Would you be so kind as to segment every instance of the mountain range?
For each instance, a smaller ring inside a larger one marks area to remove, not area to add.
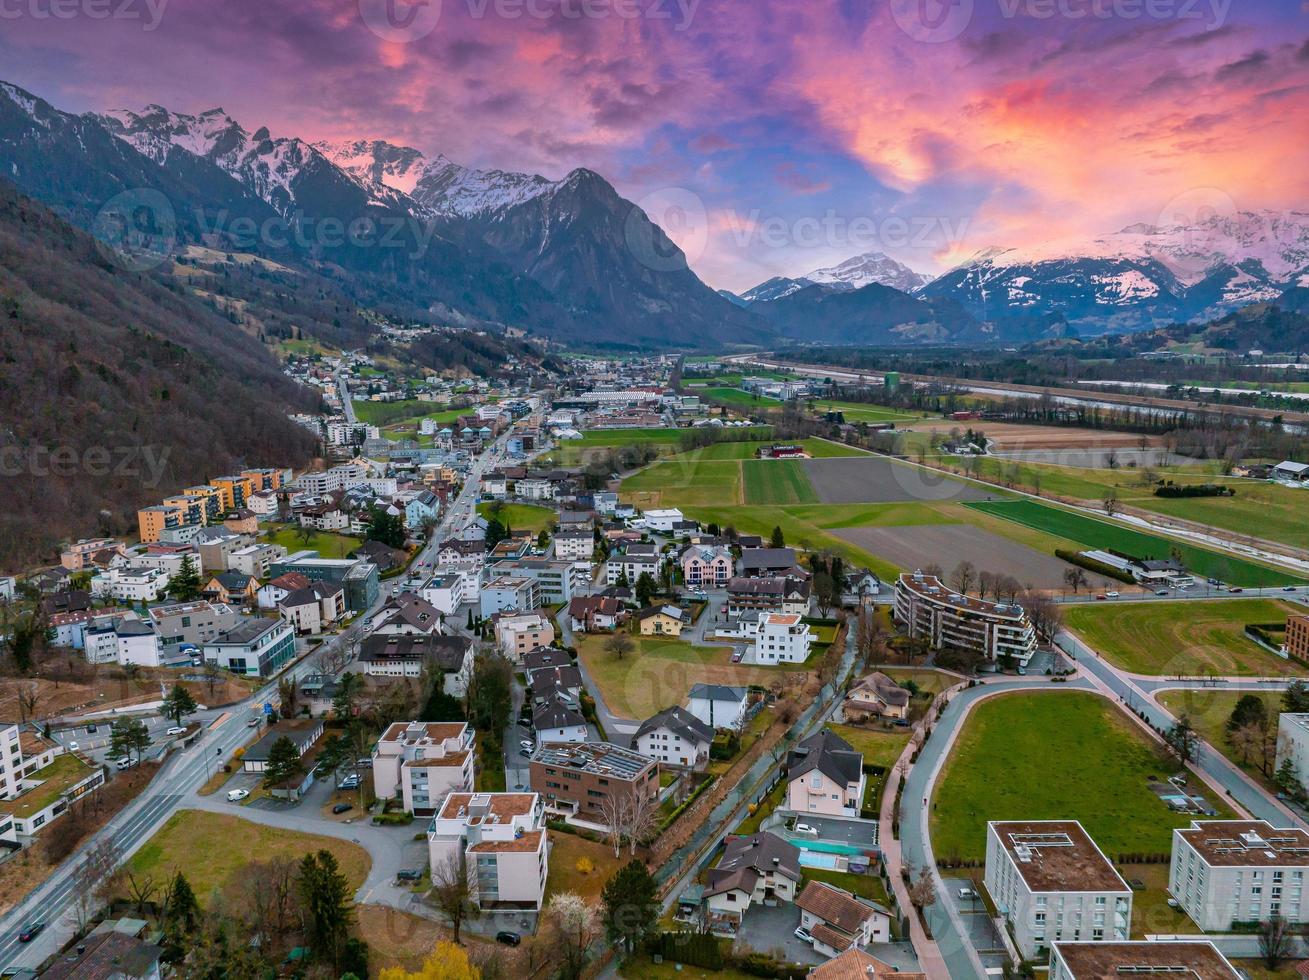
[[[1288,291],[1309,286],[1309,214],[1245,212],[1159,226],[1135,225],[1093,240],[1058,241],[1028,250],[993,246],[933,279],[878,251],[799,276],[772,278],[739,295],[711,289],[690,269],[683,253],[649,217],[592,170],[576,169],[559,180],[502,170],[480,170],[377,139],[314,142],[247,127],[220,108],[189,116],[161,106],[79,115],[65,113],[12,84],[0,83],[0,174],[75,224],[98,233],[130,223],[143,211],[164,211],[162,227],[127,237],[151,258],[161,241],[178,254],[190,245],[260,255],[336,297],[333,304],[381,309],[398,316],[495,328],[510,327],[575,346],[616,349],[766,346],[782,342],[888,344],[987,344],[1152,329],[1175,322],[1215,318],[1254,302],[1285,302]],[[328,333],[353,330],[335,315]]]

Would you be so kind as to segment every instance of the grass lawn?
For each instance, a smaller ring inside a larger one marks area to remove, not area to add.
[[[580,440],[570,440],[588,447],[614,447],[645,443],[668,444],[677,444],[685,430],[673,427],[653,428],[601,429],[584,431]]]
[[[644,509],[674,506],[680,507],[721,504],[737,504],[741,503],[742,483],[741,467],[746,464],[736,460],[697,460],[683,457],[657,462],[628,478],[622,483],[622,498]]]
[[[889,769],[900,756],[910,737],[910,730],[898,728],[890,731],[840,724],[831,724],[826,727],[845,740],[856,750],[863,754],[865,764],[879,765]]]
[[[665,707],[683,703],[691,688],[699,682],[741,686],[752,684],[766,685],[784,674],[783,668],[731,664],[731,647],[697,647],[681,641],[656,637],[630,636],[634,644],[633,651],[620,660],[604,650],[605,636],[578,637],[578,652],[601,690],[604,701],[615,714],[625,718],[644,719]]]
[[[885,667],[879,670],[901,683],[907,680],[913,680],[921,692],[934,695],[958,683],[958,679],[952,676],[936,670],[915,668]]]
[[[557,522],[559,513],[553,508],[529,504],[511,503],[501,503],[492,501],[477,504],[477,512],[488,519],[498,508],[500,521],[509,525],[515,531],[529,531],[535,536],[542,530],[550,530]]]
[[[1162,759],[1159,750],[1103,697],[1082,691],[1034,694],[1006,694],[975,706],[947,761],[934,798],[931,828],[934,851],[939,858],[984,859],[987,820],[1078,819],[1109,858],[1125,852],[1169,852],[1172,828],[1190,825],[1191,816],[1170,811],[1147,785],[1148,776],[1164,777],[1177,769],[1174,763]],[[1220,798],[1209,799],[1221,818],[1232,816]]]
[[[1026,499],[972,502],[964,505],[972,509],[1078,542],[1090,548],[1111,549],[1142,558],[1167,558],[1173,548],[1178,550],[1186,567],[1194,574],[1245,587],[1265,587],[1305,581],[1286,572],[1141,531]]]
[[[1169,871],[1169,865],[1165,863],[1150,864],[1118,864],[1117,869],[1123,878],[1130,883],[1135,880],[1145,885],[1143,890],[1133,890],[1130,938],[1134,940],[1145,939],[1147,935],[1171,934],[1190,935],[1199,934],[1200,930],[1183,910],[1169,907],[1167,890]]]
[[[873,875],[855,874],[831,870],[806,867],[802,870],[805,878],[827,883],[866,899],[885,905],[889,900],[881,879]]]
[[[284,527],[263,536],[265,541],[282,546],[291,554],[306,549],[318,551],[321,557],[329,559],[343,558],[362,544],[362,540],[356,537],[329,532],[312,531],[307,537],[294,527]]]
[[[615,859],[612,847],[586,839],[575,834],[550,830],[548,834],[550,843],[549,863],[546,898],[562,892],[573,892],[592,902],[598,901],[606,880],[629,859],[625,850],[620,858]],[[578,862],[584,859],[590,862],[591,870],[587,872],[578,869]]]
[[[735,406],[760,406],[781,405],[780,401],[774,398],[755,394],[733,387],[698,387],[694,392],[706,401],[718,402]]]
[[[762,823],[782,802],[786,795],[787,785],[786,780],[781,780],[760,803],[752,813],[748,813],[744,820],[738,825],[734,832],[739,835],[748,835],[758,832]]]
[[[1269,652],[1242,634],[1245,623],[1284,622],[1292,607],[1278,600],[1256,598],[1201,601],[1117,603],[1097,603],[1065,608],[1065,624],[1111,662],[1131,672],[1161,676],[1214,674],[1267,676],[1306,673],[1299,665]]]
[[[747,460],[756,458],[757,450],[774,445],[777,440],[765,439],[743,441],[731,441],[721,442],[675,455],[674,459],[724,460],[735,459]],[[812,458],[850,457],[866,454],[863,450],[819,438],[807,438],[798,442]]]
[[[650,955],[638,954],[624,960],[618,967],[617,973],[626,980],[753,980],[752,975],[730,968],[717,971],[707,970],[697,966],[678,964],[667,961],[656,965]]]
[[[742,463],[745,503],[749,505],[776,505],[817,503],[818,499],[801,460],[753,460]]]
[[[836,400],[819,399],[808,403],[816,413],[822,414],[832,411],[842,412],[849,423],[863,422],[883,422],[916,421],[929,416],[919,413],[906,412],[899,409],[867,403]]]
[[[139,873],[152,873],[157,880],[166,880],[179,870],[186,876],[201,904],[207,904],[216,892],[229,899],[240,890],[243,871],[249,862],[283,856],[299,859],[306,854],[325,848],[336,857],[352,888],[358,888],[366,878],[372,860],[362,847],[345,840],[260,825],[234,816],[182,809],[173,815],[165,824],[128,862],[129,869]],[[196,846],[204,841],[214,846]]]
[[[1178,690],[1157,692],[1155,699],[1175,716],[1188,715],[1192,725],[1211,746],[1257,781],[1271,788],[1272,783],[1262,772],[1254,759],[1243,761],[1226,739],[1226,724],[1238,700],[1245,694],[1254,694],[1264,702],[1270,722],[1275,728],[1278,715],[1282,709],[1280,692],[1241,691],[1200,689],[1196,690]]]

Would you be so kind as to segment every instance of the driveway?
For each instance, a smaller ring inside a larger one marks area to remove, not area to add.
[[[798,822],[814,827],[819,831],[817,836],[802,834],[798,835],[786,834],[802,844],[806,841],[823,841],[869,848],[876,848],[878,840],[878,825],[876,821],[825,817],[808,814],[796,814]]]
[[[794,936],[794,930],[800,925],[800,909],[790,902],[782,902],[773,908],[754,904],[746,911],[735,941],[736,949],[744,948],[765,953],[780,949],[787,961],[808,964],[817,964],[825,962],[824,957],[814,952],[812,947]]]
[[[980,897],[960,897],[960,889],[966,889],[976,893],[977,887],[972,880],[965,878],[943,878],[944,892],[940,900],[950,904],[960,917],[966,936],[987,968],[1002,968],[1008,959],[1002,938],[998,934],[994,923],[987,913]]]

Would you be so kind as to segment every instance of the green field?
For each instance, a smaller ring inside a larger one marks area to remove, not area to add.
[[[1256,780],[1268,786],[1273,784],[1260,770],[1254,758],[1243,760],[1227,741],[1226,725],[1238,700],[1246,694],[1253,694],[1263,701],[1272,727],[1276,728],[1278,715],[1282,709],[1282,698],[1280,692],[1241,690],[1196,689],[1163,691],[1155,695],[1156,700],[1176,717],[1186,714],[1193,726],[1209,744]]]
[[[754,460],[741,463],[744,476],[744,493],[746,505],[765,505],[817,503],[818,499],[810,481],[802,460]]]
[[[623,497],[644,509],[660,507],[735,504],[741,503],[742,462],[734,460],[696,460],[684,456],[654,463],[625,480],[622,485]]]
[[[1077,819],[1111,860],[1125,852],[1169,853],[1172,828],[1189,825],[1192,817],[1171,811],[1148,786],[1148,777],[1162,778],[1177,769],[1112,703],[1094,693],[1063,691],[1052,693],[1008,694],[982,702],[974,708],[947,761],[934,795],[931,825],[933,848],[938,859],[984,859],[988,820]],[[1222,818],[1232,816],[1219,798],[1208,799]]]
[[[622,446],[642,443],[665,444],[676,444],[685,430],[673,427],[655,428],[603,429],[583,431],[581,440],[571,440],[575,444],[579,443],[589,447],[612,446]]]
[[[1277,600],[1253,598],[1170,602],[1097,603],[1065,608],[1065,624],[1078,633],[1092,648],[1119,667],[1135,673],[1160,676],[1231,675],[1269,676],[1306,673],[1294,662],[1268,652],[1243,634],[1244,624],[1284,622],[1293,608]]]
[[[558,512],[553,508],[529,504],[513,503],[499,503],[491,501],[477,504],[477,512],[488,519],[498,510],[499,519],[514,531],[528,531],[535,535],[542,530],[551,530],[558,521]]]
[[[291,554],[306,549],[318,551],[322,558],[335,559],[347,557],[350,552],[358,548],[363,543],[360,538],[329,532],[310,531],[307,535],[301,533],[300,529],[292,527],[284,527],[263,537],[265,541],[282,546]]]
[[[909,729],[894,728],[891,732],[840,724],[831,724],[826,727],[849,743],[855,750],[863,753],[863,763],[881,766],[888,769],[895,764],[909,740]]]
[[[770,447],[775,444],[775,440],[726,441],[676,454],[673,459],[690,458],[704,460],[754,459],[759,449]],[[816,438],[808,438],[798,442],[812,458],[846,457],[867,455],[865,451],[828,440]]]
[[[821,414],[833,411],[842,412],[849,423],[862,422],[907,422],[918,421],[927,416],[921,413],[908,412],[889,407],[867,403],[822,399],[817,399],[810,403],[813,410]]]
[[[748,407],[753,406],[776,406],[782,403],[777,399],[752,393],[734,387],[707,387],[695,389],[695,393],[705,400],[723,403],[729,405]]]
[[[1196,575],[1215,578],[1227,583],[1244,587],[1267,587],[1305,581],[1289,573],[1119,525],[1030,500],[971,501],[966,507],[1077,542],[1088,548],[1113,550],[1141,558],[1166,559],[1175,548],[1187,569]]]

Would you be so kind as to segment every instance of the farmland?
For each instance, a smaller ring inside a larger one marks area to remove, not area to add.
[[[996,496],[997,492],[945,476],[931,470],[876,456],[863,456],[849,459],[819,459],[807,461],[804,465],[821,501],[827,503],[958,500],[983,500]]]
[[[1055,693],[1006,694],[976,705],[946,762],[934,799],[931,830],[934,851],[939,858],[983,859],[987,820],[1077,819],[1109,857],[1125,852],[1168,853],[1172,828],[1189,825],[1191,816],[1171,811],[1148,786],[1147,777],[1165,775],[1171,770],[1156,747],[1106,700],[1092,693],[1059,691]],[[1222,817],[1231,816],[1219,799],[1209,800]],[[1079,760],[1077,765],[1051,766],[1051,759]],[[1004,766],[993,764],[1002,757]]]
[[[1135,673],[1164,676],[1209,674],[1270,676],[1306,673],[1301,667],[1262,648],[1243,634],[1244,624],[1284,622],[1293,608],[1279,600],[1254,598],[1175,602],[1105,603],[1069,607],[1065,613],[1066,626],[1078,633],[1092,648],[1119,667]]]
[[[745,503],[753,505],[816,503],[818,499],[801,460],[752,460],[743,463]]]
[[[1139,558],[1167,558],[1174,548],[1179,552],[1183,563],[1194,574],[1245,587],[1268,587],[1302,580],[1288,573],[1230,556],[1030,500],[999,500],[969,503],[968,507],[1075,541],[1087,548],[1115,550]]]

